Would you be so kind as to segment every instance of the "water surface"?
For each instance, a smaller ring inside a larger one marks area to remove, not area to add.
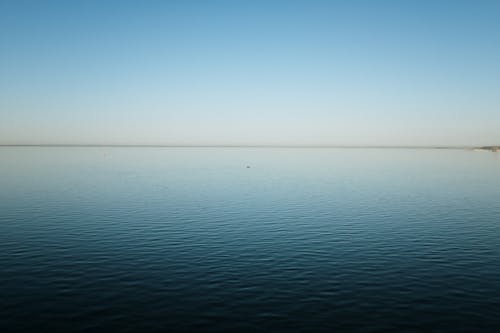
[[[346,332],[499,332],[500,324],[500,154],[459,150],[228,148],[179,148],[1,147],[0,152],[0,328],[1,332],[24,331],[49,332],[120,331],[189,331]]]

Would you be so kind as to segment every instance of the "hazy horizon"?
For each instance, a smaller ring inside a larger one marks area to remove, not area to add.
[[[500,144],[500,62],[500,1],[421,1],[417,3],[398,1],[306,1],[257,1],[247,2],[215,1],[80,1],[1,1],[0,8],[0,145],[152,145],[197,146],[435,146],[468,147]]]
[[[420,146],[414,145],[342,145],[320,144],[267,144],[105,144],[84,144],[86,143],[78,144],[52,143],[21,143],[19,144],[0,144],[0,147],[134,147],[141,148],[139,147],[178,148],[260,148],[337,148],[341,149],[348,148],[401,149],[469,149],[487,147],[493,147],[498,145],[478,146],[466,145],[424,145]]]

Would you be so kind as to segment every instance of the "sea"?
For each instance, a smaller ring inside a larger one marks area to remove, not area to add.
[[[500,332],[500,153],[455,149],[432,149],[204,147],[0,147],[0,332],[489,332]]]

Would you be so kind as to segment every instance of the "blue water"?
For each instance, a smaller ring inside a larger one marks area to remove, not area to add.
[[[500,154],[460,150],[229,148],[146,148],[4,147],[0,151],[0,331],[65,332],[231,331],[245,332],[500,332]]]

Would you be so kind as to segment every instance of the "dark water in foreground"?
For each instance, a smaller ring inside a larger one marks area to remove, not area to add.
[[[500,332],[500,154],[454,150],[157,148],[0,148],[0,331],[64,332],[83,331],[135,332],[162,331],[349,332]]]

